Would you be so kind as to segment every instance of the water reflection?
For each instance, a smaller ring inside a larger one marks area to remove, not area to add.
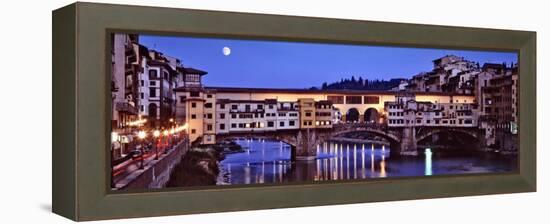
[[[431,176],[432,174],[432,153],[430,148],[426,148],[425,151],[425,175],[427,176]]]
[[[390,158],[390,149],[383,145],[370,144],[370,150],[369,145],[335,142],[327,142],[317,145],[316,151],[318,156],[316,160],[294,162],[290,162],[290,147],[285,143],[278,141],[246,139],[236,141],[246,149],[241,153],[227,154],[225,159],[221,163],[221,170],[218,184],[281,183],[279,182],[341,180],[376,178],[382,178],[396,176],[426,176],[442,174],[497,172],[511,171],[516,169],[516,159],[488,156],[471,155],[446,157],[441,155],[432,161],[432,149],[425,149],[423,159],[422,156],[411,158]]]

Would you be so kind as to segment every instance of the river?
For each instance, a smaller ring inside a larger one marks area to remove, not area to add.
[[[498,154],[473,150],[455,150],[461,153],[445,153],[428,148],[421,150],[421,155],[414,157],[390,157],[390,148],[382,145],[333,142],[325,142],[317,147],[317,159],[310,161],[300,161],[292,163],[290,159],[290,146],[281,142],[262,139],[243,139],[235,141],[244,148],[244,152],[227,154],[220,164],[220,173],[216,184],[223,185],[267,183],[285,183],[299,181],[345,180],[411,176],[423,176],[457,174],[488,173],[509,172],[517,170],[517,156],[505,156]]]

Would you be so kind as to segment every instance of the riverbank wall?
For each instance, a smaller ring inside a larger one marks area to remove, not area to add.
[[[166,154],[159,155],[159,160],[149,164],[143,170],[139,170],[132,174],[127,177],[126,183],[119,189],[146,189],[163,188],[169,180],[171,173],[176,165],[180,162],[182,157],[187,151],[189,147],[187,141],[182,141],[177,144]]]

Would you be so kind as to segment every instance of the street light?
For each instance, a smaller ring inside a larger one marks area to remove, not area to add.
[[[155,130],[153,133],[154,138],[157,140],[155,144],[155,160],[158,160],[158,144],[159,140],[160,132],[159,130]]]
[[[115,188],[116,186],[114,180],[114,162],[115,150],[114,143],[118,141],[119,139],[119,134],[116,132],[112,132],[111,135],[111,178],[110,182],[111,188]]]
[[[144,169],[144,147],[143,143],[146,136],[146,132],[144,131],[139,131],[138,133],[138,137],[140,140],[141,145],[140,150],[141,153],[140,158],[140,165],[139,169]]]

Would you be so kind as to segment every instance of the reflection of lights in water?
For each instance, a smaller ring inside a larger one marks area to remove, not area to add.
[[[317,159],[316,162],[316,171],[315,180],[320,180],[320,159]]]
[[[340,172],[339,175],[341,180],[343,177],[343,156],[339,157],[340,159],[340,165],[339,170],[340,168]],[[342,147],[341,150],[343,150]]]
[[[371,153],[370,156],[370,176],[373,177],[374,175],[374,153]]]
[[[366,174],[365,171],[366,173],[365,164],[365,152],[363,147],[362,156],[362,178],[366,178]],[[364,148],[364,145],[363,146]]]
[[[333,160],[334,168],[333,170],[331,165],[331,174],[333,177],[333,179],[338,179],[338,170],[339,168],[338,157],[335,157],[331,158],[335,160]]]
[[[283,169],[281,168],[283,168],[281,164],[278,164],[279,168],[279,182],[282,182],[283,178],[282,179],[283,171],[282,173]]]
[[[425,175],[428,176],[432,175],[432,153],[430,148],[426,148],[425,151]]]
[[[371,151],[374,151],[374,144],[372,144],[371,147]]]
[[[251,179],[250,172],[250,168],[248,162],[247,165],[244,167],[245,181],[244,180],[245,184],[250,184]]]
[[[317,144],[316,149],[316,155],[317,155],[321,154],[318,152],[320,152],[320,148],[319,144]]]
[[[366,150],[365,149],[365,145],[363,143],[362,145],[362,151]]]
[[[328,179],[329,174],[328,176],[329,169],[328,166],[328,159],[324,159],[323,162],[324,168],[323,166],[324,170],[324,178],[327,179]]]
[[[380,173],[380,177],[386,177],[387,175],[386,176],[385,163],[385,157],[386,156],[382,155],[382,159],[380,163],[380,169],[381,169]]]
[[[353,163],[354,161],[353,177],[355,179],[357,179],[357,165],[356,150],[356,145],[354,145],[354,149],[353,156],[354,160]]]
[[[275,178],[277,177],[277,168],[276,170],[277,166],[277,164],[274,160],[273,162],[273,182],[275,182]]]
[[[382,150],[384,153],[385,149],[385,145],[382,145]]]
[[[262,161],[262,170],[260,180],[259,182],[262,183],[264,183],[265,171],[265,163],[266,162]]]
[[[350,173],[349,171],[350,167],[349,160],[350,162],[349,149],[349,144],[347,145],[346,156],[346,178],[349,179],[350,179]]]

